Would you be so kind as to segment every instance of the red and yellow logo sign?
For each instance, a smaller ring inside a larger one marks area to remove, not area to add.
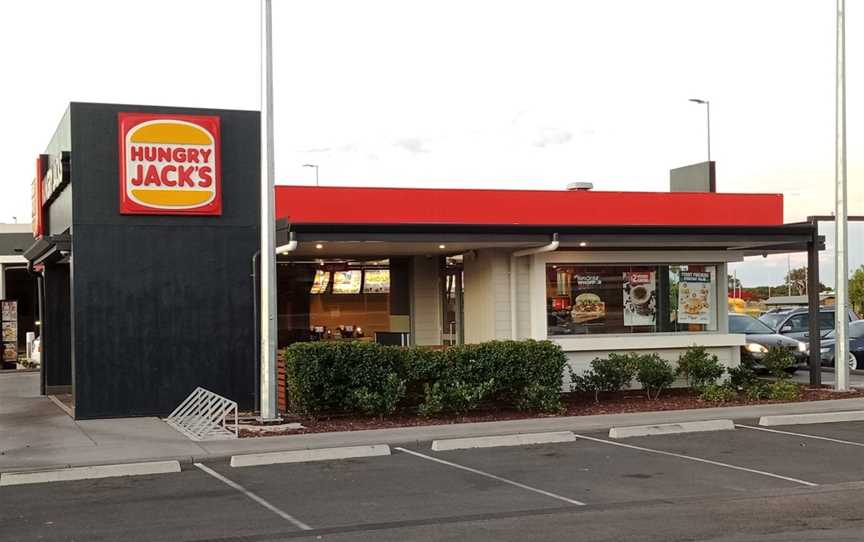
[[[219,116],[202,116],[132,113],[119,113],[120,177],[120,213],[125,214],[176,214],[221,215],[220,129]]]

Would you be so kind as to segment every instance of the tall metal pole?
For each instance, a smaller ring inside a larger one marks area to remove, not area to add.
[[[835,202],[835,226],[836,230],[835,249],[836,294],[835,309],[835,391],[848,391],[849,369],[847,361],[849,349],[847,312],[848,308],[847,211],[846,142],[845,70],[845,0],[837,0],[836,57],[836,97],[835,110],[836,120],[835,163],[836,193]]]
[[[711,160],[711,136],[710,113],[710,101],[706,100],[705,102],[706,106],[707,122],[707,142],[708,158],[708,162],[712,161]]]
[[[260,274],[261,280],[260,327],[260,417],[265,420],[277,418],[276,391],[276,294],[275,277],[276,271],[274,201],[274,156],[272,60],[272,7],[271,0],[261,0],[261,173]]]

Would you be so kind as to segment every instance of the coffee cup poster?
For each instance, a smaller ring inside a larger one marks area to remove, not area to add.
[[[623,272],[623,317],[625,326],[652,326],[656,324],[656,303],[655,272]]]
[[[711,275],[706,272],[682,272],[679,276],[678,306],[677,317],[678,322],[682,324],[710,324],[712,289]]]

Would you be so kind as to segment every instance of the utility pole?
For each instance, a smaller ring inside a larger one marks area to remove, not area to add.
[[[847,212],[846,144],[845,64],[845,0],[837,0],[836,25],[836,44],[835,121],[836,125],[835,142],[835,269],[836,276],[835,311],[835,391],[848,391],[849,367],[847,362],[849,349],[848,338],[848,311]]]
[[[260,319],[260,416],[262,420],[271,420],[277,418],[276,394],[276,342],[277,338],[276,319],[276,290],[275,277],[276,271],[274,197],[274,153],[272,59],[272,0],[260,0],[261,15],[261,114],[260,118],[261,129],[260,230],[260,275],[261,279]]]

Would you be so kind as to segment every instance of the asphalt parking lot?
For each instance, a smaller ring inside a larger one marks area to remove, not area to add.
[[[336,461],[233,468],[222,462],[184,466],[182,473],[6,487],[0,488],[0,540],[263,540],[538,540],[561,539],[596,540],[751,540],[754,536],[769,540],[860,540],[864,527],[864,422],[757,428],[755,421],[743,421],[732,431],[632,438],[612,441],[603,433],[580,434],[574,443],[432,452],[428,443],[394,448],[392,456]]]

